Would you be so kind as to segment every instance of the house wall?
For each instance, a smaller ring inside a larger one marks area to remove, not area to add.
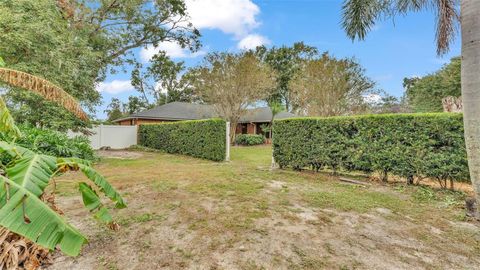
[[[256,124],[254,123],[238,123],[236,129],[236,134],[256,134]],[[246,126],[246,131],[245,129]]]

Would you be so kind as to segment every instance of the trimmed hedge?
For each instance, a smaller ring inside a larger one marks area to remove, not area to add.
[[[158,124],[152,124],[140,125],[138,139],[141,146],[157,149],[169,153],[180,154],[217,161],[223,161],[226,157],[226,122],[219,119],[211,119],[207,120],[201,120],[173,122]]]
[[[469,176],[464,139],[462,114],[440,113],[436,114],[399,114],[320,118],[293,118],[274,121],[274,156],[280,167],[291,167],[295,169],[310,167],[317,171],[324,168],[349,171],[378,172],[383,176],[386,182],[389,173],[406,178],[411,182],[415,178],[419,179],[428,178],[437,179],[445,188],[447,180],[454,181],[469,180]]]
[[[240,134],[236,136],[235,143],[239,145],[243,145],[250,146],[264,144],[265,142],[265,138],[263,135],[251,134]]]

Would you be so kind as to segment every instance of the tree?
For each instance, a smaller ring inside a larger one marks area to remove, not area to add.
[[[410,105],[415,112],[439,112],[443,111],[442,103],[442,99],[449,96],[457,97],[461,97],[461,60],[458,56],[451,59],[450,63],[442,67],[439,71],[421,78],[404,78],[404,86],[406,89],[405,96]]]
[[[480,1],[474,0],[460,0],[461,18],[458,11],[458,1],[452,0],[433,0],[377,1],[346,0],[343,6],[343,25],[349,37],[353,39],[364,39],[367,33],[378,19],[399,14],[418,11],[432,7],[436,10],[437,20],[436,24],[437,28],[436,35],[437,53],[440,55],[448,51],[451,42],[455,36],[457,26],[460,21],[461,28],[462,50],[461,89],[463,101],[465,136],[470,176],[477,201],[480,197],[480,105],[480,77],[477,72],[480,68],[480,21],[477,16],[480,12]]]
[[[195,99],[193,95],[189,74],[188,72],[182,74],[185,70],[184,61],[176,63],[167,56],[165,52],[160,52],[151,59],[150,64],[144,73],[142,70],[144,66],[138,63],[132,73],[132,84],[138,92],[140,92],[145,102],[149,103],[148,96],[153,96],[155,101],[154,103],[158,105],[177,101],[186,102],[191,102]]]
[[[325,52],[319,59],[307,60],[302,63],[300,70],[290,83],[292,102],[295,106],[297,114],[312,116],[329,116],[353,114],[366,109],[365,95],[372,91],[375,85],[365,74],[365,70],[357,63],[351,59],[336,59]]]
[[[125,115],[122,109],[123,105],[119,99],[117,98],[112,98],[112,99],[106,110],[103,112],[107,113],[107,121],[111,122],[117,119],[121,118]]]
[[[206,56],[205,61],[201,66],[192,71],[192,76],[195,76],[194,85],[194,92],[205,102],[213,105],[220,116],[231,123],[231,134],[232,142],[235,137],[236,126],[242,116],[247,112],[247,108],[253,106],[257,101],[267,97],[270,89],[274,86],[275,80],[272,70],[265,64],[259,61],[252,51],[237,54],[229,53],[213,53]]]
[[[140,112],[147,109],[151,108],[151,106],[140,98],[136,96],[129,96],[128,101],[126,104],[123,104],[124,112],[129,115],[132,114]]]
[[[185,4],[179,0],[140,0],[136,1],[124,0],[60,0],[56,1],[46,0],[6,0],[0,2],[0,53],[8,63],[9,67],[43,77],[59,85],[78,100],[90,111],[94,112],[94,107],[100,103],[100,95],[95,88],[97,83],[104,80],[107,72],[116,72],[118,67],[122,68],[124,64],[135,64],[138,60],[134,57],[133,50],[140,47],[155,46],[164,41],[177,42],[180,46],[195,50],[199,47],[198,37],[199,33],[188,21]],[[7,101],[14,117],[35,125],[40,124],[54,128],[62,127],[67,128],[79,126],[73,117],[64,117],[66,111],[52,103],[48,103],[26,91],[7,88]],[[50,113],[49,121],[42,124],[46,110]]]
[[[274,102],[279,102],[285,105],[287,111],[291,111],[294,106],[291,100],[291,89],[289,88],[290,82],[299,70],[301,65],[301,62],[313,58],[318,54],[318,50],[314,47],[306,45],[302,42],[297,42],[291,47],[284,46],[282,47],[273,47],[268,50],[265,46],[257,47],[256,54],[261,60],[263,62],[269,65],[276,73],[276,84],[272,89],[271,93],[267,98],[267,103]]]

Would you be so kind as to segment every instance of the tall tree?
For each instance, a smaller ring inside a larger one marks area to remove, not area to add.
[[[276,73],[276,83],[267,99],[267,103],[274,102],[279,102],[285,105],[287,111],[291,111],[293,108],[291,98],[290,82],[299,70],[301,61],[311,59],[318,54],[318,50],[314,47],[306,45],[302,42],[297,42],[291,47],[284,46],[280,47],[273,47],[268,50],[265,46],[257,47],[256,54],[261,60],[269,65]]]
[[[121,101],[117,98],[112,98],[111,102],[110,103],[107,107],[107,109],[103,112],[107,113],[107,121],[111,122],[124,116],[124,113],[122,109],[122,105]]]
[[[364,96],[374,89],[375,84],[365,74],[365,70],[357,63],[351,59],[336,59],[325,52],[321,57],[317,59],[304,61],[301,66],[300,70],[288,86],[291,88],[292,103],[297,114],[312,116],[329,116],[353,114],[365,110],[367,106]]]
[[[126,114],[130,115],[131,114],[137,113],[150,108],[153,107],[140,98],[136,96],[129,96],[128,101],[127,103],[123,104],[123,110]]]
[[[443,111],[442,103],[442,99],[448,96],[458,97],[461,96],[461,60],[458,56],[451,59],[450,63],[444,66],[438,71],[432,74],[430,74],[421,78],[416,77],[414,78],[405,78],[404,81],[405,92],[406,98],[412,108],[416,112],[439,112]]]
[[[451,43],[456,33],[456,29],[459,22],[461,27],[462,51],[461,86],[463,102],[465,133],[465,137],[470,176],[477,201],[480,195],[480,105],[480,77],[477,72],[480,68],[480,1],[476,0],[425,0],[377,1],[345,0],[343,7],[343,25],[349,37],[353,39],[364,39],[367,33],[378,20],[398,13],[403,14],[414,12],[434,7],[436,12],[437,28],[436,35],[437,53],[441,55],[448,51]],[[461,17],[458,12],[459,2],[460,6]]]
[[[275,84],[275,79],[273,75],[273,71],[265,64],[259,61],[252,51],[237,54],[227,53],[215,53],[207,55],[204,63],[193,71],[195,75],[194,86],[195,93],[205,102],[213,105],[220,116],[231,123],[231,136],[233,141],[237,124],[242,116],[247,112],[248,107],[254,106],[257,101],[266,98]]]
[[[185,71],[185,66],[183,61],[177,63],[173,61],[167,56],[165,52],[160,52],[152,58],[150,62],[150,66],[144,69],[142,65],[138,63],[132,73],[132,84],[142,95],[146,103],[150,103],[148,97],[153,96],[155,104],[159,105],[177,101],[187,102],[191,102],[195,99],[193,95],[189,73]]]
[[[83,106],[93,112],[95,106],[101,102],[100,94],[95,90],[96,83],[103,81],[110,66],[114,72],[125,64],[135,64],[137,60],[132,53],[134,49],[149,46],[155,46],[164,41],[171,41],[193,50],[199,48],[198,31],[189,23],[184,2],[180,0],[62,0],[55,1],[47,0],[6,0],[0,2],[0,53],[11,68],[35,74],[47,79],[60,86],[80,101]],[[64,117],[66,111],[51,103],[45,102],[36,95],[20,90],[11,91],[7,87],[7,99],[15,117],[29,116],[21,119],[38,125],[45,116],[44,112],[49,111],[51,116],[45,125],[53,127],[66,127],[79,125],[73,121],[73,117]],[[65,123],[71,118],[70,124]]]

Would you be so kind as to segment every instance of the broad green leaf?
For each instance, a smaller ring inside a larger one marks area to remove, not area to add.
[[[83,172],[86,177],[90,180],[111,200],[116,203],[115,206],[117,208],[126,208],[126,203],[116,189],[101,175],[95,170],[91,166],[89,162],[81,159],[75,158],[61,158],[57,160],[58,167],[67,167],[71,170],[79,170]]]
[[[0,57],[0,67],[5,67],[5,63],[2,57]]]
[[[6,169],[7,176],[13,181],[38,197],[42,195],[45,188],[48,184],[54,173],[57,167],[56,162],[56,158],[50,156],[38,154],[32,152],[28,152],[20,158],[16,160],[13,166]]]
[[[86,238],[78,231],[66,222],[66,220],[48,206],[24,186],[3,176],[0,176],[0,225],[35,242],[40,245],[52,250],[58,245],[65,254],[72,256],[78,255],[83,244],[87,242]]]
[[[96,212],[95,213],[94,217],[107,224],[111,223],[113,220],[106,207],[104,207],[95,191],[87,184],[82,181],[79,185],[79,189],[82,195],[82,197],[85,207],[92,212]]]

